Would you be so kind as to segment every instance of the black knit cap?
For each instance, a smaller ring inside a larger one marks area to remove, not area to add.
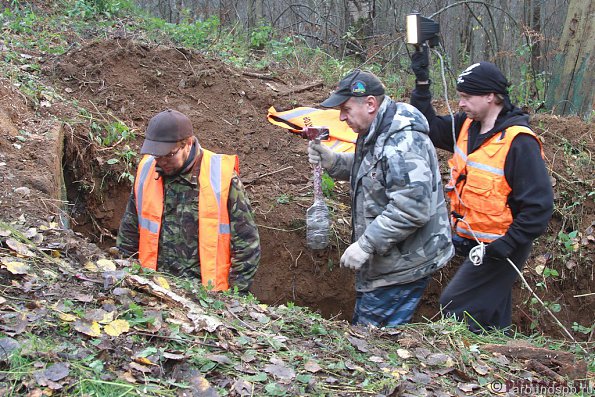
[[[508,88],[509,84],[506,78],[495,64],[488,62],[479,62],[470,66],[459,75],[457,81],[457,91],[472,95],[482,95],[491,93],[495,93],[504,95],[508,95]]]
[[[352,97],[365,97],[370,95],[375,96],[384,95],[385,91],[384,85],[381,82],[373,73],[356,69],[347,75],[339,82],[337,87],[331,96],[321,103],[321,106],[329,108],[336,107],[340,105]]]
[[[148,154],[156,156],[164,156],[171,152],[176,147],[177,143],[186,138],[193,136],[193,129],[190,119],[182,113],[175,110],[169,109],[159,113],[151,118],[147,127],[144,142],[140,152],[142,154]]]

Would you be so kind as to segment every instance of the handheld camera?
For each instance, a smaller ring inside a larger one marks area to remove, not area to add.
[[[407,44],[413,44],[417,48],[427,42],[427,45],[432,48],[439,44],[439,24],[431,19],[426,17],[423,17],[418,13],[407,14],[406,21],[406,34]]]

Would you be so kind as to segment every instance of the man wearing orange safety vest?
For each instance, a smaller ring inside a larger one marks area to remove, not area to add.
[[[412,94],[411,103],[425,115],[430,125],[430,137],[435,146],[454,153],[449,161],[450,180],[445,188],[451,202],[451,222],[453,229],[453,240],[458,254],[467,256],[470,250],[480,242],[487,244],[481,265],[476,266],[467,257],[441,295],[440,303],[445,313],[467,321],[470,329],[475,332],[492,329],[508,329],[512,321],[512,287],[518,275],[507,258],[520,270],[529,257],[533,240],[545,232],[553,210],[553,194],[550,179],[545,165],[540,141],[529,127],[529,117],[509,101],[507,80],[497,66],[488,62],[475,63],[460,74],[457,81],[460,111],[452,116],[437,116],[431,104],[428,51],[425,47],[412,55],[412,68],[416,76],[416,87]]]
[[[137,253],[142,267],[200,280],[205,287],[217,290],[235,288],[243,294],[248,291],[260,260],[260,240],[250,203],[238,175],[238,156],[216,154],[201,147],[193,132],[192,124],[188,117],[176,110],[166,110],[153,117],[149,122],[141,152],[144,156],[139,164],[135,181],[126,210],[120,225],[116,246],[122,254],[130,256]]]

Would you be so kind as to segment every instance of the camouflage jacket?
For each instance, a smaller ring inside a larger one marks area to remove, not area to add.
[[[164,211],[159,239],[158,258],[158,270],[177,276],[187,276],[192,279],[200,280],[200,268],[198,252],[198,176],[200,167],[196,165],[195,169],[183,174],[171,177],[164,177]],[[247,292],[251,284],[259,263],[261,251],[259,235],[253,212],[245,190],[238,176],[234,175],[231,181],[228,203],[231,233],[231,266],[229,279],[231,288],[236,287],[242,292]],[[133,188],[117,235],[117,246],[124,255],[134,255],[138,250],[139,236],[135,194]]]
[[[353,241],[357,240],[364,251],[373,254],[357,273],[356,289],[363,292],[390,285],[408,283],[426,276],[445,265],[453,254],[448,216],[436,152],[428,136],[429,126],[423,115],[409,104],[395,102],[386,96],[367,134],[358,135],[355,153],[342,153],[337,155],[334,163],[328,171],[334,178],[350,180],[351,188]]]

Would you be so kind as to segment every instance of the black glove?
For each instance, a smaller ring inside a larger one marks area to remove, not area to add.
[[[416,77],[417,81],[429,81],[429,51],[427,45],[421,45],[421,50],[417,50],[412,54],[411,59],[411,67]]]
[[[515,248],[509,244],[504,238],[499,238],[486,246],[485,251],[485,255],[497,259],[502,259],[509,258]]]

